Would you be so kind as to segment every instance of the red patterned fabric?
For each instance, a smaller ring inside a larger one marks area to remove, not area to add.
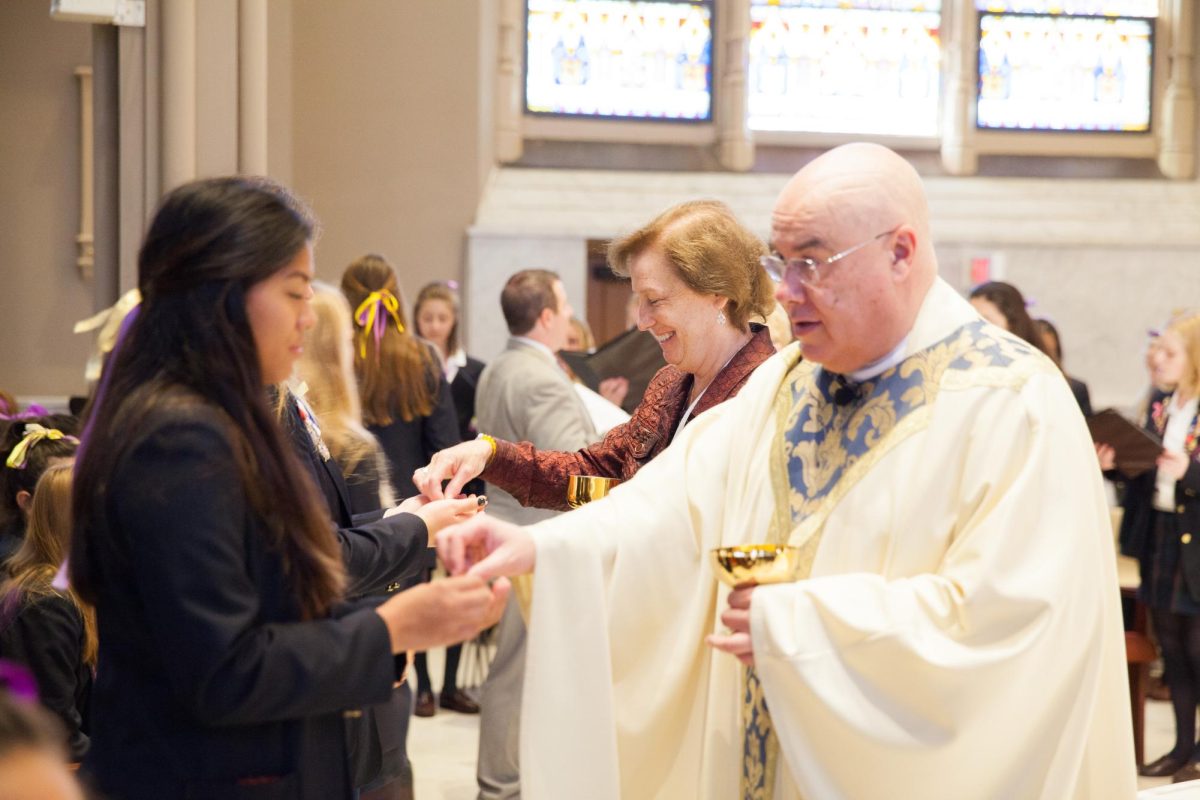
[[[514,443],[497,440],[497,451],[480,477],[512,494],[523,506],[560,510],[567,510],[566,489],[570,475],[592,475],[627,480],[642,466],[669,445],[687,405],[693,377],[668,364],[656,374],[629,422],[612,428],[601,441],[575,452],[539,451],[530,442]],[[714,379],[693,411],[691,418],[737,394],[755,368],[775,353],[767,328],[755,324],[753,337]]]

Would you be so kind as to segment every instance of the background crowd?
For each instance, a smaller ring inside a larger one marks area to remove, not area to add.
[[[524,524],[567,509],[567,477],[582,473],[627,480],[669,446],[693,418],[736,394],[755,370],[791,338],[766,326],[778,314],[765,261],[769,249],[716,200],[681,203],[610,245],[609,264],[632,285],[631,325],[655,337],[665,362],[630,415],[620,409],[630,382],[616,374],[589,390],[557,354],[596,347],[555,272],[531,268],[513,274],[489,314],[502,313],[512,338],[490,366],[462,350],[462,312],[454,280],[432,282],[406,297],[403,265],[370,253],[345,266],[338,287],[314,281],[312,215],[286,188],[264,180],[229,178],[189,183],[167,196],[151,224],[138,261],[142,303],[127,319],[82,418],[27,406],[0,392],[0,681],[0,785],[17,786],[18,772],[41,788],[15,797],[80,797],[66,764],[80,764],[86,785],[111,797],[224,797],[231,787],[274,786],[304,797],[403,798],[412,795],[413,771],[405,748],[410,714],[482,713],[478,779],[483,797],[519,797],[518,737],[524,646],[522,607],[505,583],[441,575],[427,547],[436,531],[481,510]],[[1137,421],[1164,441],[1157,468],[1136,476],[1121,474],[1114,449],[1101,443],[1097,454],[1125,509],[1120,547],[1142,563],[1142,600],[1151,610],[1176,715],[1178,741],[1144,773],[1193,777],[1200,757],[1193,720],[1200,689],[1200,563],[1178,547],[1179,534],[1200,519],[1197,392],[1200,385],[1200,321],[1182,314],[1150,339],[1151,387]],[[1066,372],[1061,333],[1010,284],[989,281],[969,293],[981,317],[1045,353],[1061,371],[1084,415],[1093,413],[1086,384]],[[482,690],[460,685],[461,641],[479,635],[497,648]],[[435,698],[424,650],[447,645],[440,695]]]

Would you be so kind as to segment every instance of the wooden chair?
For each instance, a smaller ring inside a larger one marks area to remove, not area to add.
[[[1148,667],[1157,657],[1156,647],[1149,638],[1146,609],[1136,599],[1140,578],[1138,563],[1136,559],[1117,554],[1117,574],[1122,599],[1131,601],[1135,604],[1131,630],[1125,631],[1125,646],[1130,695],[1136,766],[1141,767],[1144,762],[1144,732],[1146,685]],[[1115,545],[1121,522],[1123,512],[1122,508],[1113,508],[1110,513]]]
[[[1126,656],[1130,691],[1136,766],[1141,767],[1144,762],[1144,733],[1145,687],[1149,664],[1156,660],[1157,654],[1154,645],[1144,633],[1136,631],[1125,631]]]

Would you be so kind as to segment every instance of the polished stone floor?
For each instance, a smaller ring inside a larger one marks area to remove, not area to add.
[[[415,797],[419,800],[469,800],[476,795],[475,764],[478,741],[478,716],[457,714],[440,709],[433,718],[414,718],[410,730],[408,746],[415,773]],[[1171,748],[1174,737],[1174,725],[1169,702],[1147,701],[1145,731],[1146,738],[1145,755],[1149,762]],[[442,669],[441,653],[430,653],[430,667],[436,689]],[[1170,778],[1155,779],[1139,778],[1139,788],[1144,789],[1168,783]]]
[[[419,800],[469,800],[476,796],[475,768],[478,742],[478,715],[465,715],[438,709],[438,713],[432,718],[414,718],[410,727],[408,745],[414,772],[414,795]]]
[[[461,714],[438,708],[435,716],[428,718],[413,717],[409,728],[408,750],[414,771],[414,793],[416,800],[469,800],[476,796],[475,768],[479,733],[479,716]],[[444,649],[427,653],[430,675],[435,690],[440,689],[444,665]],[[470,665],[464,663],[459,671],[459,684],[465,687],[478,680],[478,676],[469,676]],[[477,697],[477,690],[467,690]]]
[[[1166,701],[1147,700],[1145,724],[1145,761],[1150,762],[1169,751],[1173,745],[1175,729],[1173,716],[1170,703]],[[1170,778],[1139,778],[1139,790],[1170,783]]]

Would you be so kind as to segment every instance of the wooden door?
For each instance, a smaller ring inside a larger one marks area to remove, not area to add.
[[[586,318],[599,347],[626,329],[626,309],[631,293],[629,280],[615,275],[607,264],[608,240],[589,240],[587,250],[588,268]]]

